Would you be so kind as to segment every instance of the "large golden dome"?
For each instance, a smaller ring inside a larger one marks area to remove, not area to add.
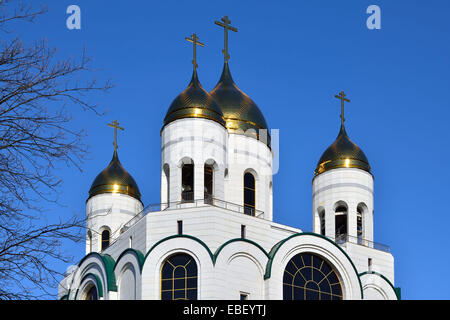
[[[315,170],[315,176],[328,170],[338,168],[358,168],[366,171],[370,173],[371,169],[367,158],[363,151],[354,143],[350,139],[347,134],[344,125],[341,124],[340,132],[333,144],[327,148],[325,152],[322,155]]]
[[[112,159],[107,168],[104,169],[95,179],[89,191],[89,198],[99,194],[108,193],[120,193],[128,195],[140,200],[141,194],[137,185],[135,181],[131,175],[124,169],[120,162],[118,157],[117,150],[115,150]]]
[[[215,87],[210,93],[222,111],[228,131],[234,133],[239,133],[238,130],[242,130],[244,132],[249,129],[254,129],[256,134],[255,137],[258,138],[259,129],[268,129],[268,126],[262,113],[254,101],[250,97],[240,90],[234,82],[230,72],[228,62],[225,62],[222,74],[219,81]],[[270,137],[268,132],[268,144],[270,146]]]
[[[187,88],[179,95],[175,98],[170,106],[164,119],[164,126],[175,120],[183,118],[206,118],[215,121],[224,126],[225,126],[225,122],[223,118],[223,113],[215,101],[208,92],[205,91],[199,82],[196,70],[194,70],[191,81]]]

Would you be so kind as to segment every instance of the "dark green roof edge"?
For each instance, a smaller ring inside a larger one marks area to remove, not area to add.
[[[264,277],[265,280],[271,277],[271,271],[273,259],[279,249],[284,243],[292,238],[299,236],[308,235],[318,237],[324,239],[332,244],[338,248],[347,258],[350,262],[355,272],[358,277],[361,293],[361,298],[364,298],[362,284],[357,270],[353,262],[346,252],[338,245],[333,241],[322,235],[310,232],[304,232],[302,233],[297,233],[290,236],[285,239],[280,241],[272,247],[269,253],[269,259],[267,263],[266,270]]]
[[[136,250],[132,248],[128,248],[122,252],[117,259],[113,268],[113,271],[115,271],[116,267],[123,256],[129,252],[131,252],[135,254],[137,258],[140,270],[140,273],[142,273],[143,263],[144,265],[145,258],[142,252],[138,250]]]
[[[178,235],[174,235],[166,237],[160,240],[154,244],[146,254],[144,258],[144,263],[149,254],[152,252],[155,247],[164,242],[174,238],[186,238],[191,239],[200,243],[207,251],[214,265],[214,256],[208,246],[201,240],[193,236],[189,235],[180,235],[176,234]]]
[[[87,277],[92,276],[95,278],[98,291],[99,295],[99,297],[103,297],[103,288],[101,280],[96,274],[91,273],[87,273],[81,280],[80,283],[82,283]],[[75,301],[76,300],[78,292],[78,289],[75,297]]]
[[[363,276],[367,274],[372,274],[380,276],[383,279],[388,283],[395,293],[398,300],[401,300],[401,288],[395,288],[389,279],[382,274],[378,272],[374,271],[366,271],[364,272],[363,272],[358,275],[359,277]]]
[[[92,256],[96,256],[100,257],[101,261],[102,261],[106,271],[107,285],[108,292],[109,291],[113,291],[117,292],[117,288],[115,276],[114,271],[114,267],[115,263],[114,259],[110,256],[106,254],[102,254],[95,252],[91,252],[82,259],[80,261],[77,266],[79,266],[88,258]]]
[[[251,240],[243,238],[233,238],[235,239],[228,240],[217,249],[214,255],[214,264],[216,263],[217,257],[224,247],[230,243],[240,241],[249,243],[257,247],[258,248],[270,259],[270,257],[268,253],[257,243]]]

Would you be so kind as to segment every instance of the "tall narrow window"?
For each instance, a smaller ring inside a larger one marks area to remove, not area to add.
[[[321,235],[325,235],[325,210],[323,209],[319,211],[319,215],[320,229],[320,233]]]
[[[166,201],[169,206],[170,198],[170,169],[169,165],[165,164],[163,167],[164,172],[166,180],[166,190],[167,196]]]
[[[362,212],[360,207],[358,207],[357,212],[357,234],[358,244],[362,244],[363,236],[362,218]]]
[[[186,201],[185,202],[194,200],[194,164],[190,163],[192,164],[183,164],[182,167],[182,201]]]
[[[177,229],[178,235],[182,235],[183,233],[183,222],[184,221],[181,220],[177,221]]]
[[[168,258],[163,264],[161,271],[161,300],[197,300],[197,279],[198,281],[197,266],[195,260],[190,256],[183,253],[179,253]]]
[[[367,208],[365,204],[364,203],[360,203],[357,207],[357,238],[358,244],[363,244],[364,238],[364,220],[365,212],[367,212]]]
[[[250,215],[254,216],[255,214],[255,179],[252,173],[247,172],[244,176],[244,213]]]
[[[89,230],[87,234],[88,242],[89,253],[92,252],[92,234],[90,230]]]
[[[241,238],[245,239],[246,237],[246,227],[245,225],[241,225]]]
[[[210,203],[212,202],[213,194],[213,166],[211,165],[205,164],[204,167],[204,198],[205,202]]]
[[[346,205],[342,202],[343,203],[338,203],[335,210],[335,234],[336,242],[340,243],[348,241],[347,240],[347,212],[348,210]]]
[[[101,237],[102,241],[101,242],[101,249],[102,251],[109,247],[110,243],[110,231],[106,229],[102,231]]]

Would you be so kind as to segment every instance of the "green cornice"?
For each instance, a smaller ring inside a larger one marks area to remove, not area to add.
[[[395,288],[388,278],[383,275],[383,274],[373,271],[366,271],[364,272],[359,274],[358,276],[360,277],[367,274],[371,274],[376,275],[380,277],[388,283],[393,290],[398,300],[401,300],[401,297],[400,288]]]
[[[347,258],[351,264],[355,272],[358,277],[361,293],[361,298],[363,298],[363,291],[362,284],[360,279],[356,268],[353,262],[345,251],[338,245],[333,241],[322,235],[310,232],[305,232],[299,233],[294,234],[279,242],[273,246],[269,253],[269,259],[267,263],[266,272],[263,279],[267,279],[271,277],[271,272],[273,260],[280,247],[286,242],[292,238],[300,236],[304,236],[307,235],[316,237],[321,238],[329,242],[339,249]]]
[[[103,297],[103,288],[101,280],[97,275],[92,273],[87,273],[80,282],[80,285],[87,277],[91,276],[95,278],[97,290],[98,290],[99,297]],[[75,295],[75,301],[77,297]],[[77,295],[78,293],[78,289],[76,294]]]
[[[138,250],[136,250],[132,248],[127,248],[127,249],[123,251],[117,259],[113,268],[113,271],[115,271],[116,267],[123,256],[130,252],[134,253],[136,255],[140,271],[140,273],[142,273],[143,263],[144,265],[145,258],[142,252]]]
[[[154,244],[146,254],[144,258],[144,263],[149,254],[152,252],[155,247],[162,243],[171,239],[178,238],[187,238],[196,241],[202,245],[207,251],[214,265],[215,260],[214,256],[208,246],[201,240],[193,236],[187,235],[177,235],[179,234],[175,235],[169,236],[160,240]]]
[[[108,291],[113,291],[117,292],[117,288],[116,281],[114,273],[114,267],[115,263],[114,259],[110,256],[106,254],[102,254],[95,252],[91,252],[82,259],[78,264],[78,266],[82,266],[81,265],[84,261],[90,257],[95,256],[97,256],[103,263],[106,273],[107,283],[107,287]]]
[[[242,241],[242,242],[246,242],[255,246],[261,250],[266,256],[268,258],[270,258],[269,254],[258,244],[255,242],[251,240],[243,238],[235,238],[226,242],[219,247],[216,251],[214,255],[214,265],[216,261],[219,254],[222,250],[224,247],[233,242]]]

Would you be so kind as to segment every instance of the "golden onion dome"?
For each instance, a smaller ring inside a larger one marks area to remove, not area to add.
[[[186,89],[179,95],[175,98],[170,106],[164,119],[164,123],[163,127],[173,121],[184,118],[203,118],[215,121],[224,126],[225,126],[225,122],[223,118],[223,113],[215,101],[208,92],[204,90],[199,81],[196,70],[194,70],[191,81]]]
[[[133,197],[140,201],[141,194],[137,185],[135,181],[131,175],[125,170],[120,162],[118,157],[117,150],[115,150],[112,159],[107,168],[104,169],[95,179],[89,191],[89,198],[99,194],[110,193],[119,193],[128,195]]]
[[[262,113],[254,101],[250,97],[240,90],[234,82],[230,72],[229,66],[227,62],[225,62],[222,74],[219,81],[215,87],[210,93],[219,106],[223,113],[228,131],[232,133],[238,133],[242,132],[245,134],[254,135],[257,139],[259,136],[259,129],[264,129],[268,130],[268,126]],[[270,147],[270,136],[267,132],[267,143]],[[248,132],[247,129],[253,129],[253,131]]]
[[[366,171],[370,173],[371,169],[367,158],[363,151],[354,143],[350,139],[347,134],[344,125],[341,124],[340,132],[333,144],[327,148],[325,152],[322,155],[315,170],[315,176],[329,170],[337,168],[358,168]]]

